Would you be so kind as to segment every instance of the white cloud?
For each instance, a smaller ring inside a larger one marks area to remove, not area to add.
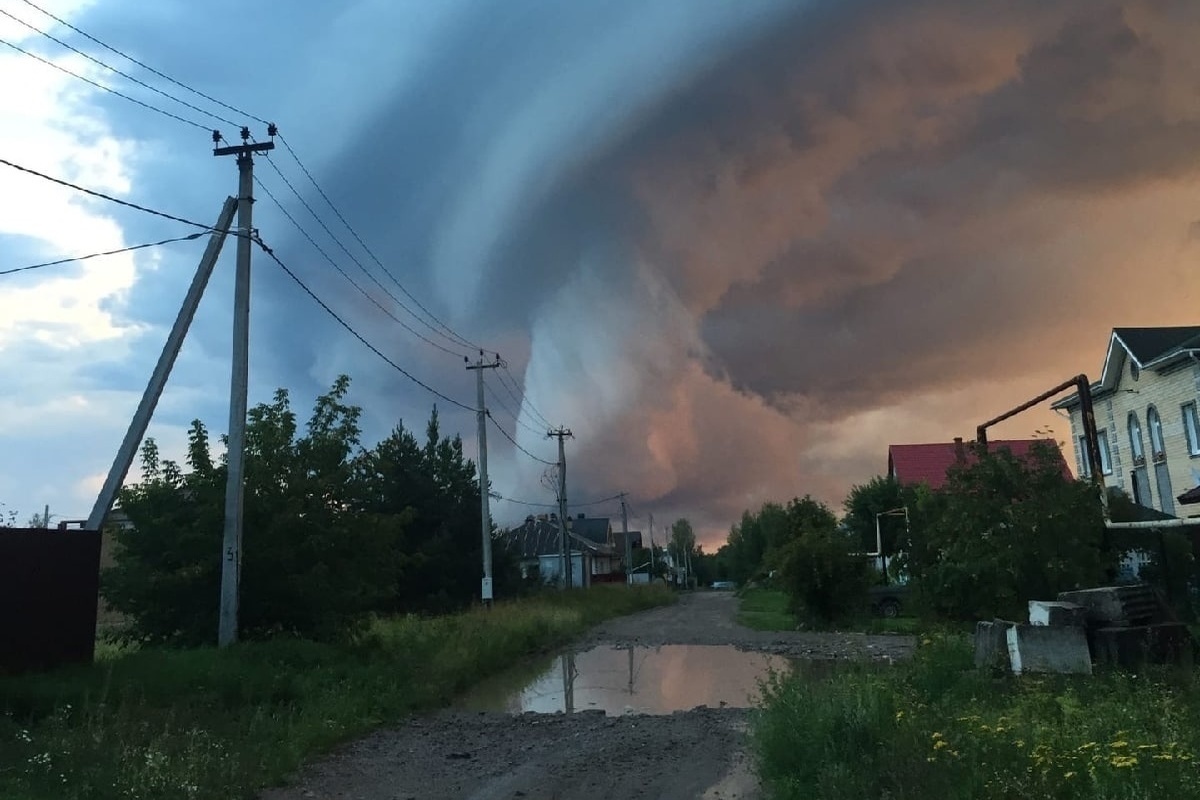
[[[6,375],[6,393],[0,404],[0,487],[5,503],[26,515],[46,502],[70,514],[85,512],[96,485],[95,475],[116,445],[107,432],[122,430],[136,399],[135,393],[86,393],[80,370],[97,362],[125,357],[142,327],[117,321],[104,305],[134,285],[139,265],[153,263],[153,257],[126,254],[0,278],[0,374]],[[132,189],[128,162],[134,142],[115,135],[93,101],[97,89],[13,50],[0,53],[0,73],[5,76],[5,91],[0,93],[0,151],[9,161],[119,196]],[[96,201],[42,179],[0,165],[0,270],[27,263],[120,248],[129,244],[119,223]],[[104,82],[97,67],[4,18],[0,36],[80,74]],[[47,9],[68,19],[90,4],[86,2],[47,2]],[[28,22],[46,30],[49,21],[26,8]]]

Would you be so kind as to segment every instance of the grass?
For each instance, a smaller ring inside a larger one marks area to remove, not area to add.
[[[1134,675],[1111,672],[1091,677],[1048,676],[1019,678],[976,672],[965,636],[936,635],[924,638],[914,660],[892,667],[859,667],[838,671],[824,681],[805,677],[775,679],[765,690],[763,707],[754,717],[751,730],[761,776],[774,799],[817,798],[832,800],[869,797],[962,799],[1053,798],[1057,800],[1171,797],[1177,799],[1200,798],[1200,683],[1194,670],[1156,669]]]
[[[788,599],[785,592],[775,589],[757,587],[743,590],[739,594],[740,602],[737,620],[742,626],[761,631],[796,631],[800,622],[788,609]],[[916,617],[902,617],[891,619],[871,616],[864,612],[861,618],[836,626],[838,630],[862,632],[870,634],[896,634],[917,635],[930,629],[931,625]]]
[[[0,680],[0,797],[9,800],[140,798],[246,798],[263,786],[281,783],[308,759],[344,741],[418,711],[442,706],[482,677],[501,671],[526,657],[564,644],[600,620],[671,602],[673,595],[665,587],[599,587],[567,595],[555,594],[437,618],[410,617],[380,620],[352,644],[338,645],[286,639],[239,644],[226,650],[130,650],[106,644],[94,666]]]
[[[748,588],[739,593],[739,609],[737,615],[737,622],[746,627],[761,631],[786,631],[797,630],[797,619],[788,609],[788,599],[785,593],[778,590],[763,588]]]

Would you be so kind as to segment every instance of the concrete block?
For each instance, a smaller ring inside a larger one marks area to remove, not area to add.
[[[1085,629],[1081,627],[1014,625],[1006,633],[1010,663],[1014,674],[1033,672],[1073,674],[1092,674],[1092,664]]]
[[[1029,624],[1036,626],[1074,626],[1083,627],[1087,625],[1088,612],[1086,607],[1078,604],[1058,601],[1048,601],[1030,600],[1029,605]]]
[[[1096,627],[1115,626],[1134,626],[1166,621],[1166,614],[1152,588],[1144,584],[1134,585],[1114,586],[1064,592],[1057,595],[1059,601],[1081,605],[1087,608],[1089,624]]]
[[[1016,623],[999,620],[977,622],[974,639],[975,653],[975,666],[980,669],[997,667],[1006,671],[1010,668],[1007,640],[1007,630]]]
[[[1126,668],[1135,668],[1148,663],[1160,664],[1169,663],[1192,664],[1194,644],[1187,626],[1181,623],[1158,623],[1153,625],[1108,627],[1097,629],[1094,635],[1097,661],[1114,666]]]

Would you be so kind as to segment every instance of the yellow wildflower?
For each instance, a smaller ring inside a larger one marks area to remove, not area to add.
[[[935,741],[934,746],[934,750],[939,750],[944,748],[948,746],[948,743],[944,739]]]
[[[935,732],[931,734],[931,738],[935,740],[942,739],[943,735],[939,732]]]
[[[1137,765],[1138,761],[1137,756],[1121,756],[1113,756],[1110,761],[1111,765],[1116,768],[1128,768]]]
[[[1066,779],[1070,779],[1075,777],[1077,773],[1074,771],[1069,771],[1065,773],[1064,778]]]
[[[905,714],[906,713],[902,710],[898,710],[895,715],[895,719],[898,721],[904,718]]]
[[[1128,747],[1128,743],[1123,740],[1117,740],[1110,743],[1110,748],[1115,749],[1120,749]]]

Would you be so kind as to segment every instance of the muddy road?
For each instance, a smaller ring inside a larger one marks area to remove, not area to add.
[[[702,653],[706,647],[722,646],[721,654],[732,657],[731,649],[825,662],[836,660],[890,660],[908,655],[914,644],[910,637],[794,632],[756,632],[736,624],[737,599],[730,593],[701,592],[684,596],[678,604],[610,621],[597,627],[544,671],[543,681],[510,694],[504,709],[572,710],[569,714],[453,709],[418,717],[396,729],[378,731],[306,769],[295,785],[266,792],[262,800],[459,800],[591,800],[613,798],[745,800],[760,796],[745,745],[746,713],[744,692],[724,707],[695,707],[688,697],[718,698],[722,676],[695,676],[687,671],[644,675],[630,667],[627,695],[608,703],[616,693],[624,694],[624,674],[613,670],[575,675],[549,703],[543,685],[562,664],[587,663],[588,655],[627,647],[631,665],[634,652],[662,652],[680,644]],[[648,700],[636,691],[635,683],[649,687]],[[622,713],[650,708],[658,714]]]

